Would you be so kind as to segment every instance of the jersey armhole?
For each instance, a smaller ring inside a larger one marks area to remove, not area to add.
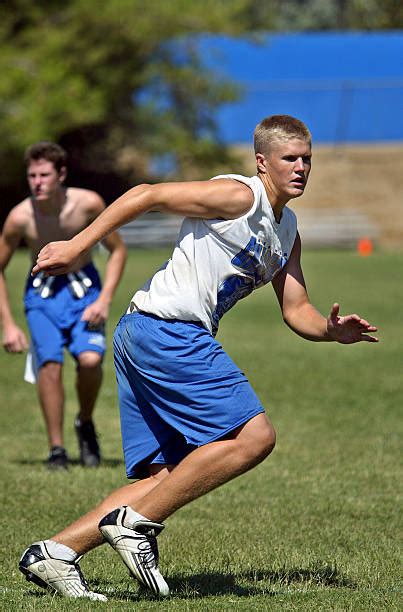
[[[250,188],[253,194],[254,198],[253,203],[249,210],[242,215],[233,219],[220,219],[204,220],[209,222],[209,225],[216,227],[225,228],[230,227],[233,223],[249,216],[255,213],[258,204],[259,198],[259,193],[255,184],[254,185],[253,177],[243,177],[242,175],[232,174],[227,175],[219,175],[211,178],[210,180],[222,179],[224,178],[231,179],[244,184]]]

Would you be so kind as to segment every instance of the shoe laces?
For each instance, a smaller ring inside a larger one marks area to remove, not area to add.
[[[89,591],[89,586],[81,570],[79,563],[79,561],[81,557],[80,556],[77,560],[70,564],[71,566],[72,567],[68,570],[72,578],[74,573],[78,574],[80,581],[87,591],[88,589]]]
[[[143,534],[143,539],[138,545],[138,551],[137,555],[140,563],[146,569],[152,569],[157,567],[159,558],[157,542],[155,537],[149,534]]]

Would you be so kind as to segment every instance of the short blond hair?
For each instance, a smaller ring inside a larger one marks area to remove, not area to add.
[[[310,131],[304,123],[298,119],[288,115],[272,115],[262,120],[256,127],[254,131],[254,146],[255,154],[259,153],[267,155],[270,151],[271,145],[275,142],[285,142],[295,138],[304,140],[311,146],[312,139]]]

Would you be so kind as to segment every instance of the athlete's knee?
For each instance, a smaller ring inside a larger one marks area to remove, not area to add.
[[[58,362],[51,361],[47,361],[39,367],[39,378],[43,380],[57,381],[61,378],[62,364]]]
[[[244,450],[248,460],[252,463],[257,464],[264,460],[274,449],[276,441],[276,432],[271,422],[263,415],[258,415],[259,418],[254,419],[246,424],[244,431],[241,434],[239,438],[242,442]]]
[[[261,449],[262,454],[264,455],[263,458],[266,458],[274,449],[276,442],[276,433],[274,428],[272,424],[268,422],[267,430],[263,433]]]
[[[86,351],[79,354],[77,358],[78,366],[79,369],[97,369],[101,367],[102,361],[102,355],[94,351]]]
[[[257,462],[261,462],[267,457],[268,457],[273,450],[275,446],[276,440],[276,434],[273,426],[269,422],[265,429],[255,433],[254,439],[251,444],[251,450],[255,457]]]

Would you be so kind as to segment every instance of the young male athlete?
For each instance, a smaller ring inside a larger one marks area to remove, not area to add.
[[[102,360],[105,349],[104,324],[108,316],[109,306],[125,265],[126,248],[116,231],[104,239],[103,243],[110,253],[103,288],[89,251],[79,256],[68,274],[60,276],[29,275],[25,288],[24,305],[31,338],[31,349],[29,357],[33,362],[31,381],[37,380],[38,394],[46,425],[50,450],[47,464],[50,469],[68,468],[68,459],[63,440],[63,421],[64,395],[62,372],[64,346],[68,349],[77,362],[77,377],[76,384],[79,406],[75,427],[79,442],[81,463],[87,466],[97,466],[100,461],[100,451],[92,419],[92,415],[102,378]],[[26,153],[27,178],[31,195],[13,208],[6,219],[0,241],[0,320],[3,326],[3,345],[9,353],[22,352],[29,347],[24,333],[16,324],[11,311],[4,274],[4,269],[22,240],[26,242],[34,263],[43,246],[51,240],[69,239],[89,225],[106,207],[99,195],[89,190],[63,187],[66,176],[66,152],[55,143],[40,142],[29,147]]]
[[[301,121],[289,116],[272,116],[262,121],[255,130],[257,176],[225,175],[209,181],[136,186],[118,199],[87,228],[69,241],[49,244],[40,252],[33,273],[65,274],[98,241],[123,224],[147,211],[158,210],[185,216],[173,255],[132,298],[127,312],[117,326],[114,342],[116,370],[118,382],[123,443],[127,476],[138,480],[113,492],[95,508],[49,540],[35,542],[22,555],[19,568],[29,579],[44,587],[49,586],[66,596],[105,599],[103,595],[90,591],[77,566],[77,558],[106,541],[117,551],[133,576],[155,594],[167,595],[170,589],[159,570],[156,537],[163,528],[163,521],[184,505],[254,467],[270,454],[275,444],[275,431],[247,380],[214,338],[221,318],[229,308],[256,288],[272,281],[285,321],[298,335],[313,341],[334,341],[346,344],[362,341],[378,342],[371,334],[376,328],[356,314],[340,317],[338,304],[334,304],[326,319],[309,302],[300,263],[300,242],[295,215],[285,204],[303,194],[311,167],[311,139],[309,131]]]

